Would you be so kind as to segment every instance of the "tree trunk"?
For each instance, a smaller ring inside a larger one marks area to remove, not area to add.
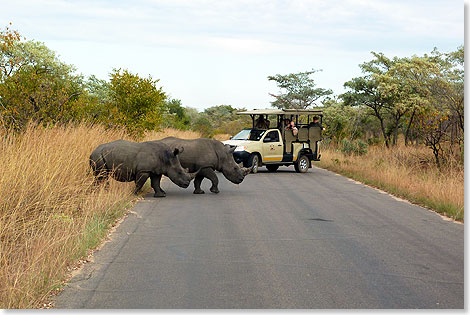
[[[394,127],[393,136],[393,146],[396,146],[397,145],[398,133],[398,124]]]
[[[383,134],[386,146],[388,148],[390,147],[389,138],[386,132],[384,125],[383,118],[379,115],[377,115],[377,116],[380,121],[380,122],[382,133]]]
[[[438,168],[439,169],[440,169],[440,165],[439,152],[439,147],[438,149],[437,145],[433,145],[432,147],[433,153],[435,157],[436,164]]]
[[[415,110],[414,110],[411,115],[410,120],[407,127],[405,134],[405,146],[409,145],[408,144],[410,133],[411,126],[414,118],[415,112]]]

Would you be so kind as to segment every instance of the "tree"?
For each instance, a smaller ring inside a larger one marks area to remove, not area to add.
[[[167,99],[164,104],[164,112],[163,116],[162,127],[170,127],[183,130],[186,130],[190,128],[191,122],[190,118],[187,114],[182,104],[181,100],[175,99]]]
[[[387,130],[387,109],[390,103],[390,99],[381,93],[378,88],[378,83],[372,75],[354,78],[343,85],[351,90],[339,96],[343,99],[345,105],[352,106],[364,106],[368,108],[371,115],[377,118],[380,124],[380,129],[384,138],[385,143],[388,148],[390,145],[390,134]]]
[[[444,147],[454,150],[454,143],[462,144],[464,132],[463,128],[464,114],[464,88],[463,47],[459,47],[457,51],[445,54],[440,53],[436,49],[429,55],[400,58],[388,58],[380,53],[373,53],[374,59],[359,66],[366,75],[344,83],[350,90],[341,96],[346,105],[367,107],[380,123],[386,145],[396,144],[399,128],[403,131],[406,145],[412,137],[422,140],[433,150],[438,167],[440,167],[442,154],[445,152]]]
[[[340,143],[343,139],[348,138],[352,140],[368,136],[374,138],[378,132],[377,127],[371,120],[366,110],[362,107],[356,107],[348,106],[343,103],[336,100],[330,99],[325,102],[323,111],[324,115],[323,120],[323,125],[326,129],[323,135],[328,138],[337,143]]]
[[[45,124],[50,123],[65,122],[74,118],[73,116],[82,101],[80,97],[84,90],[82,76],[74,74],[74,67],[61,62],[54,52],[41,43],[33,41],[22,41],[18,33],[7,29],[0,33],[0,118],[5,128],[12,128],[20,131],[30,119]]]
[[[233,107],[230,105],[216,105],[218,106],[213,106],[205,109],[204,112],[205,113],[210,117],[213,122],[224,121],[232,117],[237,110],[237,109]]]
[[[2,31],[0,31],[0,78],[2,81],[6,78],[10,76],[13,72],[17,70],[21,61],[16,51],[16,48],[21,39],[20,33],[7,27]]]
[[[447,136],[447,131],[450,125],[449,121],[449,117],[447,113],[443,113],[438,111],[432,111],[425,114],[418,115],[417,120],[420,128],[419,128],[425,141],[425,145],[432,149],[437,167],[440,168],[441,164],[440,158],[442,154],[442,143],[446,140]]]
[[[378,76],[379,88],[383,94],[391,98],[393,103],[390,113],[393,119],[394,135],[394,145],[396,142],[400,122],[403,118],[407,118],[405,129],[405,144],[407,144],[410,136],[410,132],[413,121],[416,115],[425,112],[433,102],[432,86],[436,79],[440,73],[440,68],[434,59],[426,56],[420,57],[414,56],[410,58],[395,58],[393,65],[389,68],[387,72]]]
[[[273,107],[282,108],[286,108],[305,109],[316,104],[314,103],[321,98],[332,94],[333,93],[330,89],[316,88],[316,83],[310,76],[318,71],[314,70],[310,71],[283,75],[277,74],[274,76],[268,76],[268,80],[275,81],[281,90],[279,95],[271,94],[276,100],[271,103]]]
[[[201,133],[202,137],[208,138],[212,138],[214,134],[214,131],[212,127],[211,122],[207,114],[202,113],[201,116],[200,114],[194,124],[194,129],[199,132]]]
[[[237,133],[242,129],[248,127],[246,126],[251,126],[251,120],[249,116],[243,115],[237,115],[236,112],[247,110],[244,108],[235,108],[230,105],[217,105],[205,109],[203,114],[207,116],[210,122],[215,134],[229,134],[233,135]]]
[[[110,89],[112,102],[115,107],[113,114],[116,122],[120,125],[125,126],[128,132],[137,136],[141,136],[144,130],[152,130],[158,127],[161,121],[166,96],[162,89],[155,86],[159,80],[155,80],[150,77],[146,78],[142,78],[126,70],[114,69],[110,76]]]
[[[438,99],[440,103],[444,104],[445,108],[449,110],[451,115],[450,120],[460,128],[462,138],[464,131],[464,46],[460,46],[456,51],[445,54],[441,53],[436,49],[433,51],[433,55],[440,64],[441,72],[439,79],[435,81],[435,85],[433,87],[433,92]]]
[[[381,53],[372,52],[374,59],[359,66],[366,75],[347,82],[343,85],[351,90],[341,95],[346,105],[357,106],[366,106],[371,110],[371,114],[379,120],[386,146],[395,145],[397,141],[399,129],[406,123],[405,142],[408,141],[410,128],[416,114],[423,111],[432,101],[430,86],[434,79],[439,74],[439,68],[433,59],[427,57],[397,58],[399,57],[389,58]],[[407,123],[404,118],[408,118]]]

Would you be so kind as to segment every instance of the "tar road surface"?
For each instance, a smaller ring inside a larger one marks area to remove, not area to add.
[[[355,308],[365,309],[464,308],[464,225],[445,220],[431,211],[396,199],[389,195],[321,169],[313,168],[306,174],[297,174],[292,167],[282,167],[274,174],[261,168],[259,174],[249,174],[240,185],[231,184],[219,173],[219,195],[209,192],[210,183],[205,179],[202,186],[206,195],[192,195],[193,187],[182,189],[167,180],[162,184],[168,197],[156,199],[150,193],[136,205],[114,233],[111,240],[95,253],[93,262],[86,264],[80,273],[72,279],[55,301],[56,308],[95,308],[226,309],[272,309],[283,308],[306,309],[332,309]]]

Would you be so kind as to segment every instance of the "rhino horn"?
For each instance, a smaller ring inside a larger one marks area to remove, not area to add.
[[[191,180],[195,178],[200,171],[201,171],[203,167],[200,168],[196,171],[192,173],[189,173],[189,174],[191,178]]]
[[[196,177],[198,172],[193,172],[195,173],[189,173],[191,180],[192,180]]]
[[[242,169],[244,173],[245,176],[249,174],[251,172],[251,168],[248,168],[242,167]]]

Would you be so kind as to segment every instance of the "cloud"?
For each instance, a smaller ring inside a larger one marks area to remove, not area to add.
[[[100,42],[149,43],[156,45],[206,45],[210,48],[216,46],[226,50],[258,53],[266,49],[279,48],[286,45],[314,45],[318,42],[329,42],[331,47],[341,47],[344,41],[346,48],[354,39],[363,40],[377,40],[384,36],[388,38],[422,37],[424,38],[441,36],[463,38],[463,10],[455,13],[455,6],[444,4],[450,1],[417,1],[349,0],[236,1],[178,0],[96,1],[40,0],[36,1],[17,0],[8,3],[5,12],[18,12],[18,18],[13,14],[9,14],[13,22],[18,19],[29,26],[36,33],[46,34],[51,38],[58,39],[87,40]]]
[[[189,102],[196,91],[202,105],[216,105],[213,101],[201,101],[205,97],[224,99],[232,89],[228,88],[221,95],[203,89],[207,86],[238,86],[235,90],[256,91],[261,95],[268,95],[265,76],[276,73],[291,73],[315,68],[325,70],[317,76],[327,84],[318,83],[326,88],[342,85],[345,81],[357,75],[358,64],[370,60],[372,50],[391,56],[402,56],[430,52],[434,46],[445,51],[453,50],[463,43],[464,21],[462,3],[455,0],[240,0],[233,1],[215,0],[137,0],[133,1],[89,0],[15,0],[2,3],[0,21],[13,22],[13,27],[29,39],[42,41],[56,49],[67,61],[90,73],[107,73],[111,66],[122,67],[142,73],[146,72],[167,82],[169,91]],[[254,98],[253,94],[236,92],[236,97]],[[248,76],[251,81],[245,86],[240,86]]]

